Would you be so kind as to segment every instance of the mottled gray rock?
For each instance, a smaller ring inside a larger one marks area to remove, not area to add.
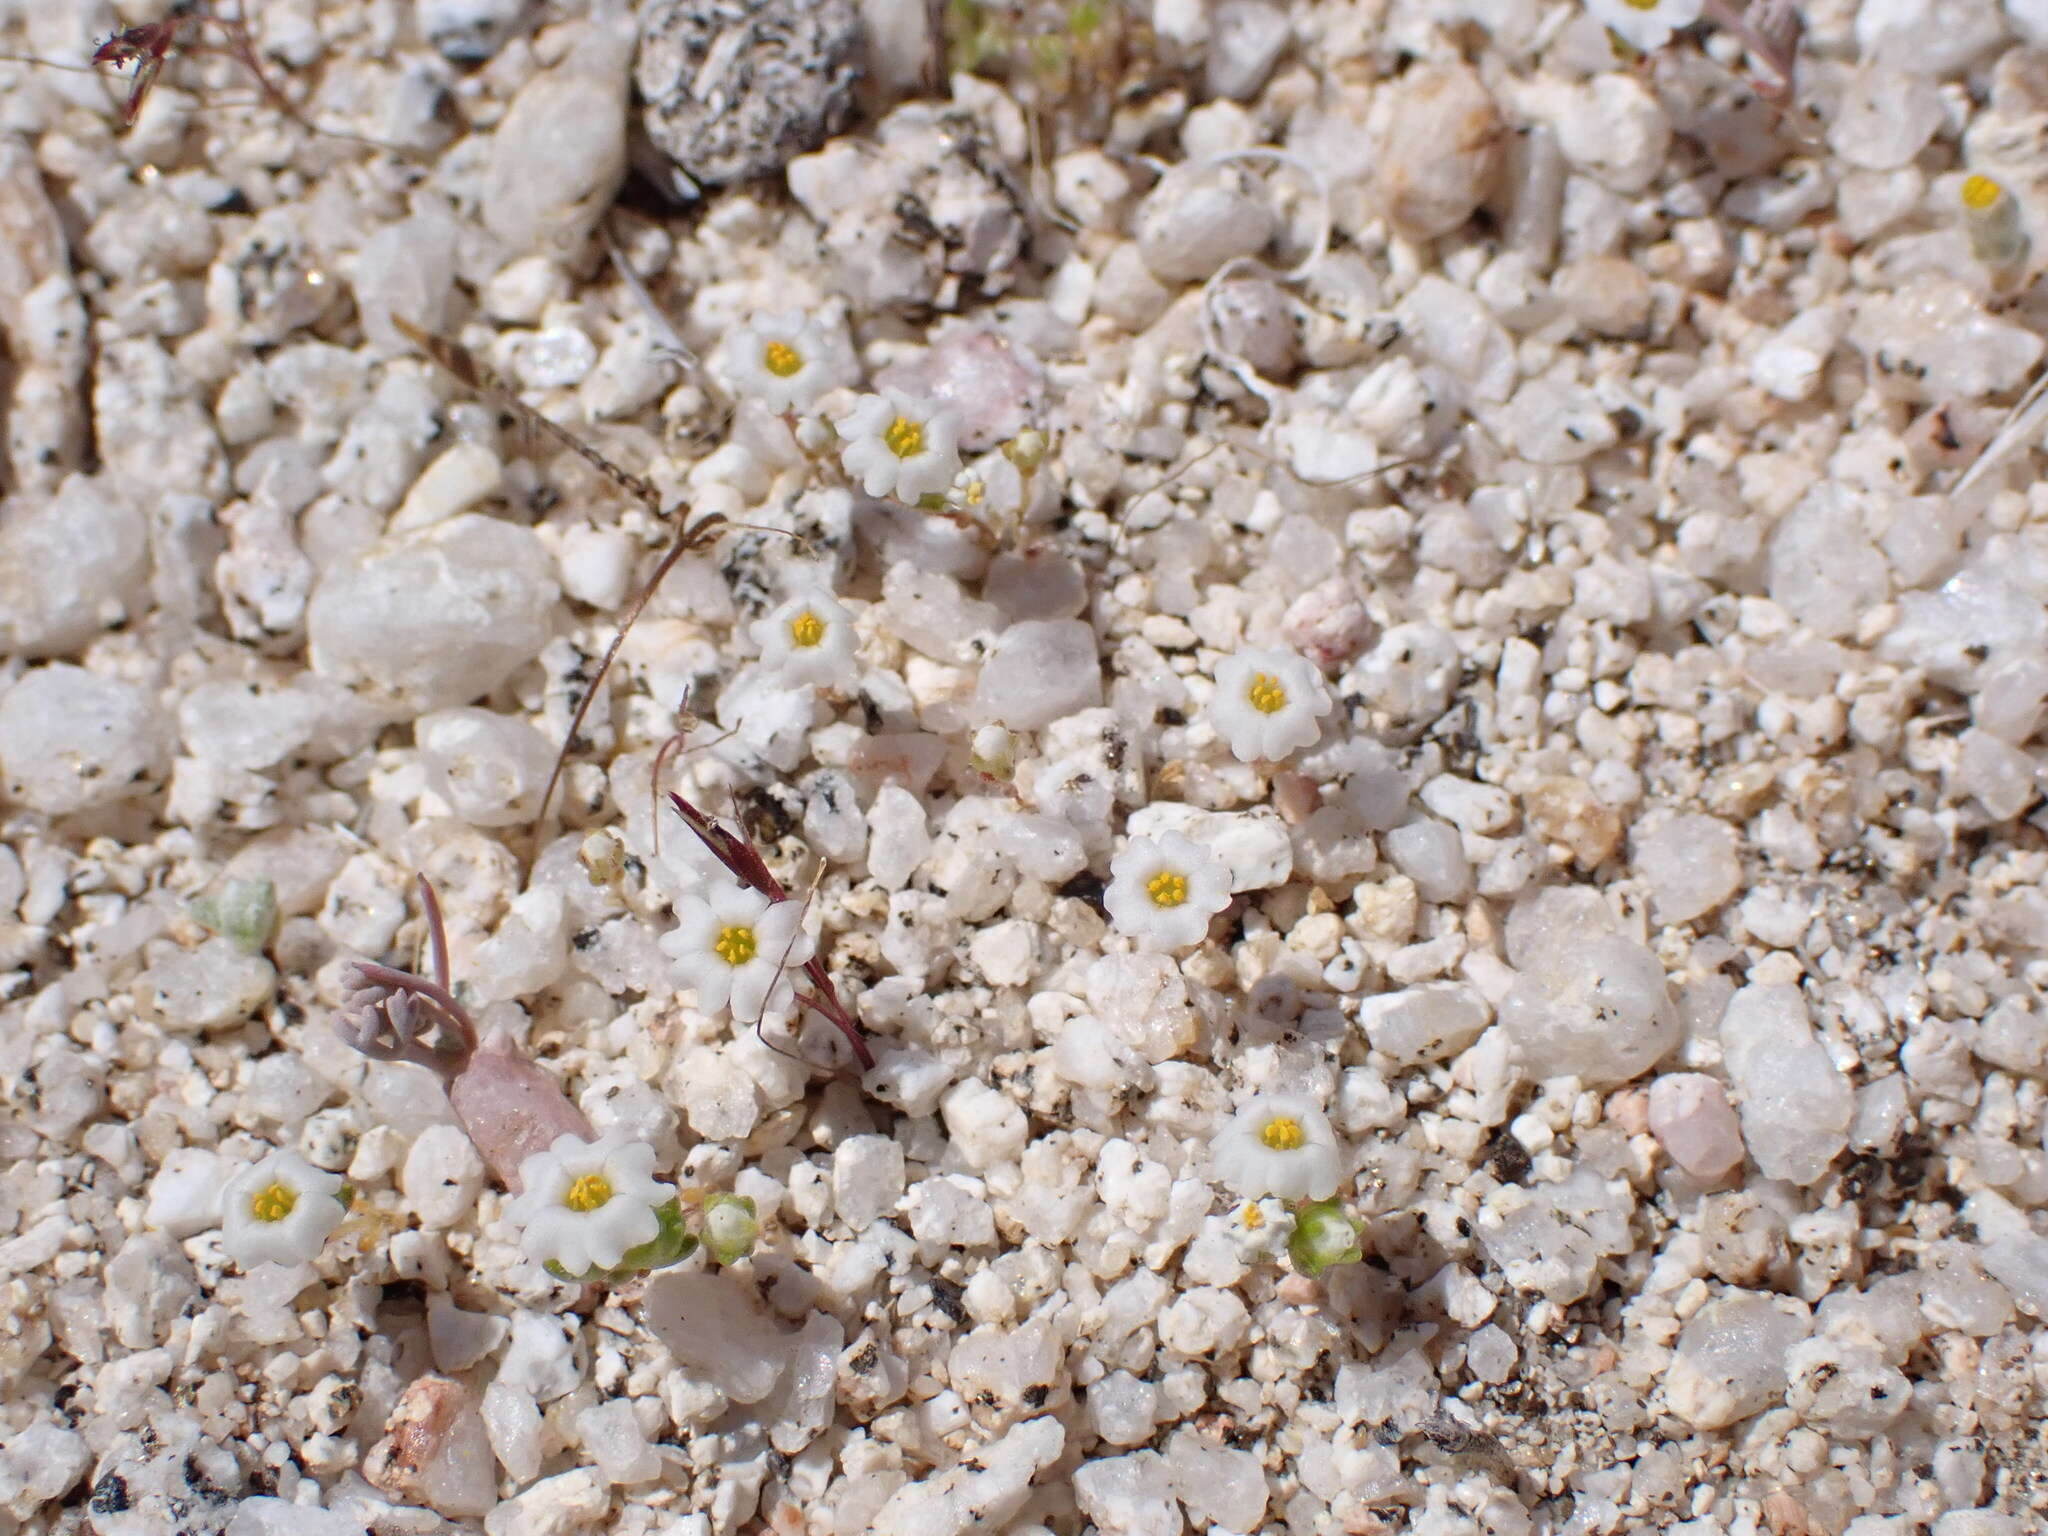
[[[853,0],[643,0],[636,11],[641,32],[634,79],[646,104],[643,119],[650,138],[695,182],[716,187],[778,172],[793,158],[815,148],[844,122],[851,108],[859,23]]]

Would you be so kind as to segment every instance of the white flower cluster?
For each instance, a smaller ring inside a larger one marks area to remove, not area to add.
[[[861,396],[851,412],[836,424],[843,442],[842,461],[847,472],[870,497],[891,497],[913,505],[926,496],[943,496],[951,487],[961,468],[957,422],[950,412],[923,405],[894,390]]]
[[[929,496],[946,497],[960,472],[959,422],[953,413],[894,390],[860,395],[834,422],[844,471],[867,495],[915,504]],[[815,410],[828,392],[852,383],[856,367],[842,332],[798,311],[755,316],[727,336],[719,351],[718,369],[729,389],[794,418]],[[820,443],[806,426],[798,439],[814,449]]]
[[[1132,937],[1141,949],[1171,951],[1189,948],[1204,941],[1211,918],[1230,903],[1229,871],[1203,847],[1180,835],[1169,833],[1157,839],[1136,837],[1111,861],[1112,878],[1104,893],[1103,901],[1117,930]]]
[[[829,390],[852,382],[853,364],[843,333],[797,310],[776,314],[757,315],[728,335],[718,357],[722,377],[733,392],[756,399],[775,412],[798,414],[810,411]]]
[[[1211,720],[1236,757],[1245,762],[1278,762],[1318,741],[1321,731],[1319,719],[1333,708],[1333,700],[1316,666],[1305,658],[1287,651],[1242,650],[1220,661],[1215,670],[1215,689],[1208,706]]]
[[[829,594],[819,589],[798,592],[751,626],[752,637],[761,649],[762,666],[788,683],[830,686],[846,682],[854,674],[856,638],[851,614]]]

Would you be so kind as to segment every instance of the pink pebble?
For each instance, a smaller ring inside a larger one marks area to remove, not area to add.
[[[1703,1074],[1680,1073],[1658,1076],[1649,1089],[1648,1117],[1650,1130],[1674,1162],[1692,1176],[1707,1182],[1718,1180],[1744,1160],[1745,1148],[1736,1116],[1719,1081]]]

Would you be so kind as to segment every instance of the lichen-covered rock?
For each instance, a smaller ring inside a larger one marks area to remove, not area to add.
[[[795,157],[814,149],[844,122],[852,107],[860,16],[850,0],[643,0],[637,14],[641,38],[633,75],[645,105],[643,119],[649,137],[697,184],[719,186],[777,173]]]

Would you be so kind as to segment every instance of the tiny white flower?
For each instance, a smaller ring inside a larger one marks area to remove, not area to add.
[[[952,412],[919,403],[893,389],[881,395],[861,395],[851,412],[837,422],[845,469],[870,497],[891,497],[913,505],[926,495],[947,493],[962,465],[957,449],[958,425]]]
[[[804,965],[814,954],[813,940],[802,929],[802,907],[795,901],[774,902],[746,887],[729,881],[710,885],[709,894],[686,893],[675,902],[676,928],[661,939],[662,948],[672,958],[677,984],[694,989],[699,1009],[711,1014],[729,1006],[735,1018],[752,1022],[769,1015],[786,1013],[795,992],[786,968]]]
[[[1214,726],[1240,761],[1279,761],[1317,741],[1321,731],[1317,720],[1332,709],[1333,701],[1316,666],[1305,658],[1289,651],[1243,650],[1218,662],[1209,710]]]
[[[1696,24],[1702,13],[1704,0],[1586,0],[1587,7],[1595,19],[1638,52],[1652,52],[1666,45],[1675,31]]]
[[[751,634],[761,649],[763,665],[791,683],[827,685],[846,681],[855,670],[855,635],[851,614],[822,590],[797,594],[751,626]]]
[[[654,1147],[616,1130],[591,1143],[569,1133],[555,1139],[547,1151],[530,1155],[520,1164],[521,1193],[509,1202],[505,1214],[520,1230],[521,1247],[536,1264],[554,1264],[571,1276],[617,1267],[628,1251],[653,1241],[662,1230],[658,1210],[676,1196],[673,1186],[653,1180]]]
[[[1338,1185],[1340,1156],[1336,1138],[1327,1118],[1312,1099],[1292,1094],[1260,1094],[1245,1103],[1211,1145],[1211,1160],[1216,1176],[1235,1193],[1253,1201],[1270,1195],[1285,1200],[1322,1200],[1333,1195]]]
[[[1200,944],[1207,935],[1210,919],[1231,901],[1227,867],[1198,843],[1169,831],[1158,838],[1134,837],[1111,862],[1112,878],[1102,898],[1117,930],[1133,938],[1142,949],[1171,951]]]
[[[812,408],[823,394],[850,378],[843,344],[824,325],[796,310],[782,313],[758,315],[728,335],[719,355],[723,374],[734,391],[759,400],[770,409],[779,412],[804,412]]]
[[[237,1266],[247,1271],[262,1263],[297,1264],[314,1259],[347,1210],[339,1196],[344,1184],[342,1177],[316,1168],[294,1152],[277,1149],[233,1178],[223,1191],[223,1250]]]
[[[1230,1233],[1240,1255],[1248,1260],[1264,1260],[1276,1258],[1287,1249],[1296,1224],[1294,1215],[1283,1201],[1270,1197],[1246,1201],[1229,1216]]]

